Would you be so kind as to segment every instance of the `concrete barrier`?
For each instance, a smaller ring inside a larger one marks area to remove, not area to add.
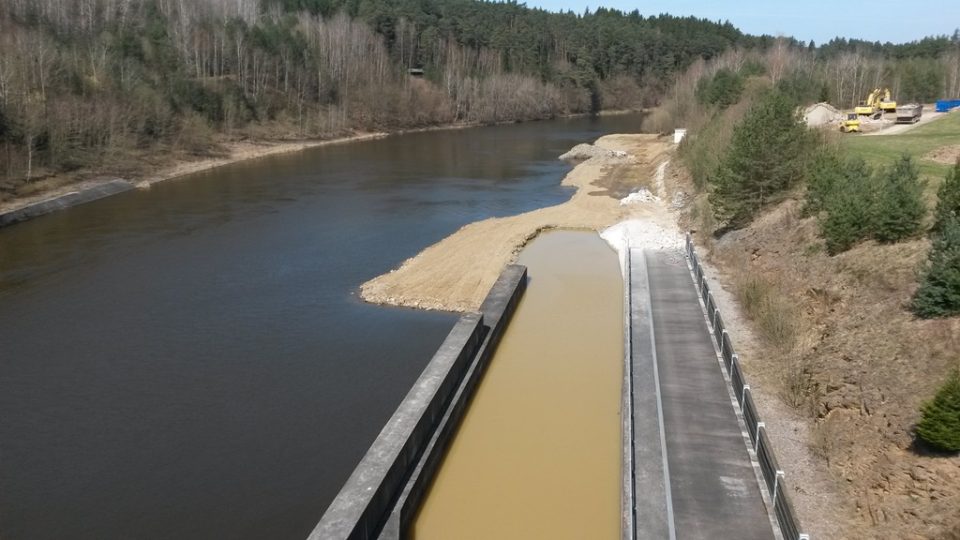
[[[134,189],[133,183],[118,179],[106,183],[66,194],[32,204],[16,210],[0,214],[0,227],[6,226],[70,207],[100,199],[112,195]]]
[[[526,287],[526,267],[512,264],[506,268],[492,288],[478,314],[466,314],[458,321],[401,404],[381,432],[310,535],[309,540],[399,538],[411,522],[473,393]]]

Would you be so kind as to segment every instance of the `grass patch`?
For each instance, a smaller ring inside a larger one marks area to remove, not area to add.
[[[814,347],[804,332],[797,305],[783,294],[777,282],[745,271],[742,278],[737,280],[735,290],[741,307],[765,345],[764,355],[768,356],[769,362],[777,366],[777,377],[780,384],[779,393],[784,402],[795,409],[800,410],[807,406],[809,414],[815,415],[820,387],[814,377],[813,357],[806,353]]]
[[[783,358],[785,371],[782,377],[783,387],[781,393],[785,402],[792,407],[799,410],[806,405],[808,408],[807,412],[812,416],[816,416],[816,405],[819,401],[820,387],[814,377],[814,368],[811,358],[804,352],[810,349],[810,345],[805,344],[785,354]]]
[[[940,119],[918,127],[901,135],[863,136],[846,136],[841,139],[841,144],[851,155],[861,157],[869,164],[875,167],[888,164],[894,158],[906,153],[916,158],[921,175],[942,178],[952,166],[923,159],[924,155],[942,146],[960,144],[960,113],[951,113]]]
[[[777,287],[768,280],[760,276],[748,274],[738,281],[736,289],[739,303],[746,314],[755,324],[762,338],[771,346],[780,351],[790,351],[794,349],[799,333],[799,323],[795,315],[794,310],[789,301],[781,296]]]

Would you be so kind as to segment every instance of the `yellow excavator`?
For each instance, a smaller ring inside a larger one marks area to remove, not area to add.
[[[847,113],[845,119],[840,121],[840,132],[847,133],[861,132],[859,115],[855,112],[851,113]]]
[[[861,102],[855,109],[855,114],[874,117],[878,117],[884,113],[889,112],[896,112],[897,103],[891,99],[891,93],[888,88],[882,89],[878,88],[869,94],[866,100]]]

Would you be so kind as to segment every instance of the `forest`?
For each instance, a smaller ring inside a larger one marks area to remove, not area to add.
[[[948,80],[942,59],[957,52],[957,36],[929,38],[909,45],[882,45],[837,39],[821,47],[784,38],[746,35],[729,23],[666,15],[651,17],[602,8],[581,13],[554,13],[512,2],[450,0],[7,0],[0,4],[0,200],[16,197],[44,177],[97,175],[136,176],[144,167],[144,156],[203,156],[217,153],[223,140],[326,139],[366,131],[388,131],[458,123],[489,123],[547,118],[560,115],[656,106],[692,68],[736,51],[784,55],[784,63],[803,55],[808,63],[837,66],[829,72],[831,101],[845,101],[906,63],[916,73],[906,80],[931,88]],[[805,94],[821,96],[824,86],[811,87],[799,65],[786,72]],[[878,67],[867,72],[857,63],[868,56]],[[937,94],[933,89],[914,92],[925,100]]]
[[[582,14],[545,12],[518,4],[452,0],[6,0],[0,4],[0,194],[8,195],[41,176],[90,169],[121,175],[136,173],[138,154],[164,152],[211,153],[221,137],[261,139],[326,138],[361,131],[383,131],[455,123],[487,123],[533,119],[653,103],[660,83],[698,58],[709,58],[736,45],[751,46],[756,41],[727,24],[667,16],[650,18],[608,10]],[[410,70],[422,70],[423,77],[410,76]]]

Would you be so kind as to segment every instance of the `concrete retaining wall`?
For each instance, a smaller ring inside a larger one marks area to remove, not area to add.
[[[70,207],[100,199],[108,196],[135,189],[132,183],[118,179],[100,185],[69,193],[29,205],[20,209],[0,214],[0,227],[6,226]]]
[[[412,521],[433,476],[479,381],[526,287],[526,267],[512,264],[506,268],[492,288],[478,314],[465,314],[457,323],[321,519],[308,539],[313,540],[399,538]]]

